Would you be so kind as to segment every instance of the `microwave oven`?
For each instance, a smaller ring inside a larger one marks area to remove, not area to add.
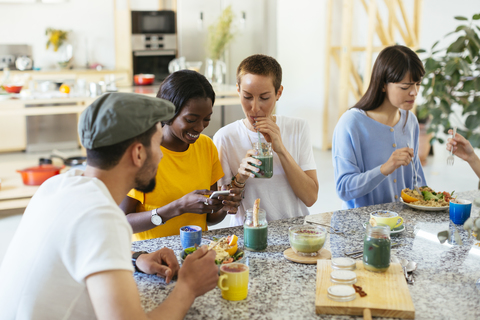
[[[170,10],[162,10],[158,11],[131,11],[132,23],[132,34],[175,34],[176,25],[175,22],[175,12]]]

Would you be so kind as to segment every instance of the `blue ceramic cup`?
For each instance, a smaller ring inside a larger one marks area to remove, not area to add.
[[[457,199],[451,199],[450,202],[449,208],[450,218],[454,224],[464,224],[465,221],[470,217],[472,205],[472,202],[467,200]]]
[[[180,238],[183,249],[191,247],[194,247],[196,243],[199,247],[201,243],[202,231],[201,227],[194,225],[187,225],[189,226],[184,226],[180,228]]]

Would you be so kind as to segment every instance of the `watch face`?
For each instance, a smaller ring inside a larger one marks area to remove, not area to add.
[[[158,225],[162,224],[162,218],[158,215],[154,215],[151,217],[151,221],[153,224],[158,226]]]

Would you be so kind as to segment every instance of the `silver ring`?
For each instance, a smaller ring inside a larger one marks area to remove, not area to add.
[[[214,212],[214,210],[212,208],[211,214],[215,213]]]
[[[209,204],[207,200],[206,199],[204,203],[207,207]]]

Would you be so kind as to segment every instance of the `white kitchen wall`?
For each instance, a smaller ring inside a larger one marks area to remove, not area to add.
[[[112,70],[115,66],[114,17],[114,5],[113,0],[69,0],[68,2],[52,4],[34,3],[15,4],[11,3],[0,3],[0,44],[27,44],[33,46],[33,57],[35,66],[46,69],[56,67],[56,54],[51,47],[47,51],[45,47],[47,39],[45,31],[48,27],[71,31],[71,37],[74,48],[74,65],[80,67],[86,66],[87,56],[90,64],[97,62]]]
[[[277,0],[277,57],[283,68],[283,78],[284,92],[282,97],[277,104],[277,113],[307,119],[309,123],[314,147],[322,147],[323,119],[323,101],[325,81],[324,77],[326,22],[326,1],[310,0],[297,1],[293,4],[288,0]],[[430,48],[433,43],[455,28],[459,24],[453,17],[459,15],[470,17],[475,13],[480,13],[480,0],[470,0],[454,1],[448,0],[424,0],[420,42],[422,48]],[[352,34],[352,39],[357,46],[366,37],[367,26],[363,17],[364,10],[356,4]],[[335,26],[332,43],[340,44],[340,37],[341,15],[335,10],[332,20]],[[333,76],[329,81],[332,90],[338,90],[339,82],[339,76]],[[407,9],[412,8],[412,0],[405,1]],[[334,1],[337,10],[343,1]],[[331,73],[338,72],[337,67],[331,67]],[[330,101],[334,110],[336,99]],[[336,117],[330,119],[332,126],[336,121]],[[384,1],[377,1],[380,7]]]
[[[312,141],[315,147],[320,147],[322,127],[323,86],[325,51],[325,2],[313,0],[296,1],[294,6],[290,0],[278,0],[277,5],[277,59],[282,66],[283,74],[282,80],[284,88],[283,94],[277,105],[277,114],[307,119],[310,126]]]

